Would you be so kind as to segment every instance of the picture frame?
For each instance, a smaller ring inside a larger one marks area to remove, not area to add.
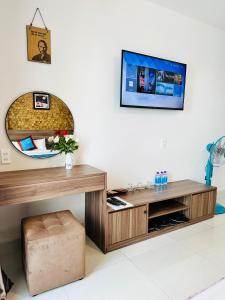
[[[36,27],[29,25],[26,26],[27,38],[27,57],[28,61],[35,62],[43,63],[47,64],[51,64],[51,31],[48,29]]]
[[[46,93],[39,92],[35,92],[34,94],[33,92],[33,109],[40,110],[50,110],[50,95]]]

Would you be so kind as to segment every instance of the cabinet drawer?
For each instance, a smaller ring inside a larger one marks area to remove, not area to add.
[[[109,213],[108,218],[109,218],[108,223],[109,221],[109,243],[110,245],[116,243],[136,237],[147,233],[147,205],[137,207],[128,209],[115,212]]]
[[[190,208],[190,215],[191,219],[195,219],[214,214],[215,205],[216,201],[216,191],[211,191],[209,192],[201,193],[193,195],[192,198]]]

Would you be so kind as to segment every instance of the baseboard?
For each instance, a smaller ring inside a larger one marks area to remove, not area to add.
[[[222,200],[223,200],[224,203],[225,201],[225,190],[221,191],[220,190],[217,194],[217,200],[218,202]]]

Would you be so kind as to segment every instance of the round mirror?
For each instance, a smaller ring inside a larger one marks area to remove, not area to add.
[[[59,151],[51,150],[48,142],[48,138],[51,137],[66,135],[72,135],[74,132],[74,124],[73,117],[69,109],[63,101],[57,97],[51,94],[43,92],[30,92],[21,96],[12,103],[6,115],[6,131],[10,141],[17,150],[30,157],[37,158],[48,158],[59,154]]]

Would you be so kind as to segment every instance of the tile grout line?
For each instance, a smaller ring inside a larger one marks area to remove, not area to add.
[[[168,299],[169,300],[173,300],[160,286],[158,286],[157,282],[156,282],[153,280],[151,279],[150,281],[149,279],[139,267],[125,254],[124,254],[127,258],[130,263],[143,275],[141,276],[144,276],[148,283],[148,281],[149,281],[153,283]],[[154,251],[150,250],[148,250],[152,252]]]

